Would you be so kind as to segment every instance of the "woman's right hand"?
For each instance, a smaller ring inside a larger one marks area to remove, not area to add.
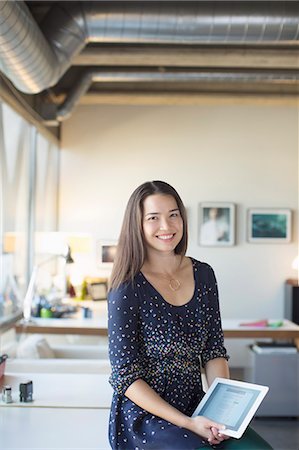
[[[224,440],[228,439],[229,437],[221,433],[221,430],[225,430],[225,426],[215,422],[205,417],[201,416],[197,416],[189,419],[187,428],[191,431],[199,435],[209,442],[210,444],[214,445],[218,444]]]

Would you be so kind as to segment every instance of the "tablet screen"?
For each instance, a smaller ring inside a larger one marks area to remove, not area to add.
[[[238,430],[244,419],[247,415],[259,395],[260,391],[245,387],[239,387],[226,384],[218,383],[211,395],[208,402],[204,404],[201,410],[197,413],[217,422],[223,424],[228,428],[232,430]]]

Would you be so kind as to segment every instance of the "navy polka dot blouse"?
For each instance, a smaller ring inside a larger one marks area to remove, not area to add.
[[[168,303],[145,278],[141,272],[136,275],[134,284],[124,284],[120,288],[109,293],[108,300],[109,353],[112,370],[110,382],[114,390],[109,425],[109,438],[112,449],[124,450],[175,449],[186,450],[199,448],[208,444],[197,435],[183,428],[178,427],[144,410],[128,399],[124,394],[128,387],[137,379],[143,379],[166,401],[185,414],[191,416],[198,403],[204,394],[201,381],[200,362],[203,366],[211,359],[221,357],[228,358],[223,342],[223,335],[219,310],[217,284],[212,268],[207,264],[192,259],[195,283],[194,295],[188,303],[182,306],[175,306]]]

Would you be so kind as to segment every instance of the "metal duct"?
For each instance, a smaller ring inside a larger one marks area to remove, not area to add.
[[[62,121],[68,118],[74,108],[79,102],[81,96],[85,94],[93,82],[112,83],[110,82],[120,83],[124,82],[129,83],[140,82],[159,83],[163,82],[172,83],[181,83],[196,82],[207,83],[211,82],[218,83],[245,83],[249,82],[254,83],[271,83],[285,82],[297,84],[299,79],[297,71],[277,71],[273,72],[263,71],[258,72],[250,71],[237,71],[233,72],[217,71],[198,71],[194,70],[176,71],[167,70],[159,71],[132,71],[115,71],[87,70],[70,93],[64,103],[58,109],[56,116],[57,121]]]
[[[247,2],[155,2],[56,2],[42,24],[43,36],[23,1],[0,1],[0,43],[1,69],[20,91],[27,93],[37,93],[56,84],[59,79],[70,66],[73,58],[89,42],[149,44],[223,44],[227,45],[238,44],[298,44],[299,34],[299,19],[298,2],[279,2],[273,1]]]
[[[57,59],[40,30],[33,20],[32,16],[23,2],[0,1],[0,69],[13,83],[20,91],[27,93],[38,93],[46,86],[50,86],[57,70]]]
[[[23,1],[0,1],[0,69],[13,83],[21,92],[32,94],[38,93],[49,87],[54,86],[69,67],[73,56],[80,52],[85,45],[85,38],[84,27],[78,27],[76,21],[66,12],[61,8],[55,19],[55,23],[51,23],[55,30],[55,35],[50,46],[46,35],[42,33],[24,2]],[[82,16],[81,9],[77,15]]]
[[[285,43],[298,40],[299,36],[299,2],[272,1],[260,1],[256,2],[248,1],[208,1],[190,2],[186,1],[176,2],[157,2],[104,2],[100,5],[96,2],[86,2],[84,9],[87,21],[86,26],[89,37],[89,42],[105,42],[155,44],[226,44],[224,45],[251,43]]]

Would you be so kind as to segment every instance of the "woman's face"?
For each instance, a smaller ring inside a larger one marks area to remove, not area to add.
[[[173,252],[174,250],[181,240],[183,235],[183,222],[176,200],[170,195],[157,194],[148,196],[144,201],[143,206],[143,230],[145,242],[148,251],[165,252]]]

